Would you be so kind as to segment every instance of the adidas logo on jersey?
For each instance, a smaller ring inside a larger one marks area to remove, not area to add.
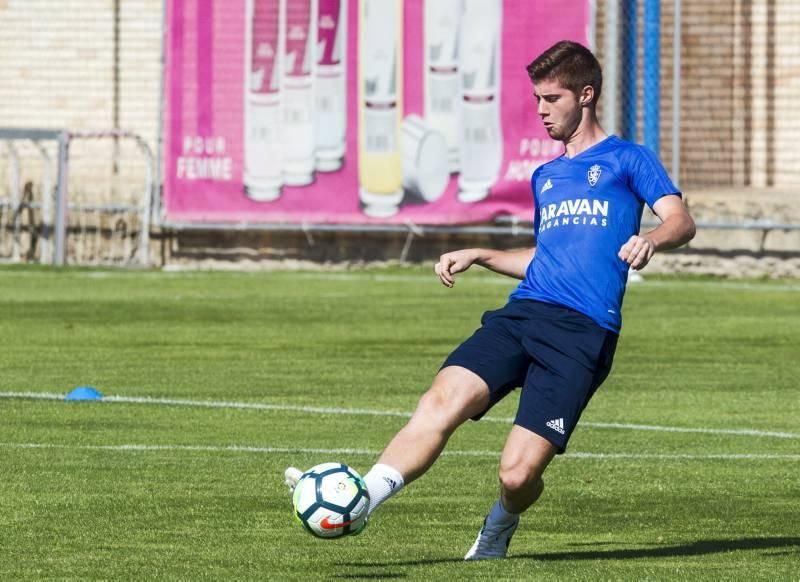
[[[553,187],[553,185],[550,179],[547,179],[547,180],[541,189],[540,194],[542,194]]]
[[[565,432],[563,418],[554,419],[546,422],[546,426],[556,431],[563,435]]]

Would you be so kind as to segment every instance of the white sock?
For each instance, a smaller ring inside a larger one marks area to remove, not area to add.
[[[499,499],[492,507],[487,517],[487,524],[502,526],[510,525],[520,516],[518,514],[507,511]]]
[[[375,464],[364,477],[370,497],[370,504],[368,515],[371,515],[379,505],[398,492],[404,485],[404,480],[401,474],[393,468],[384,464]]]

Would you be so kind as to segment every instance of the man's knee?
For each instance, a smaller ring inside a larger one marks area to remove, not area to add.
[[[438,374],[430,388],[421,397],[414,416],[427,419],[443,425],[447,428],[453,429],[469,418],[480,413],[488,406],[489,398],[489,391],[484,381],[470,371],[460,368],[446,368]]]
[[[513,494],[528,490],[536,490],[538,496],[543,489],[544,485],[542,477],[543,469],[536,466],[532,466],[521,463],[505,463],[501,465],[499,472],[499,478],[502,488],[508,493]]]
[[[526,467],[501,467],[499,472],[500,484],[504,489],[510,493],[515,493],[536,487],[544,487],[544,483],[540,472],[532,471]]]
[[[543,486],[542,476],[547,466],[557,452],[557,447],[545,438],[519,425],[513,425],[500,461],[499,476],[500,482],[504,490],[512,494],[516,492],[533,491],[535,497],[539,495]]]

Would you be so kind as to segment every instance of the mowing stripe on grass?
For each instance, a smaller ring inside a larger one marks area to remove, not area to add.
[[[412,413],[399,411],[350,408],[324,407],[244,402],[176,399],[147,397],[113,396],[105,396],[99,403],[118,403],[215,408],[297,412],[315,414],[341,414],[409,418]],[[626,430],[744,436],[766,437],[788,439],[800,439],[800,433],[766,431],[754,429],[700,428],[618,423],[583,421],[580,426],[587,428],[613,429]],[[48,400],[64,400],[64,394],[41,392],[0,392],[0,398]],[[482,418],[484,422],[495,422],[509,424],[513,422],[513,417],[487,417]]]
[[[664,288],[717,288],[730,290],[753,291],[773,291],[800,292],[800,285],[775,283],[771,284],[764,284],[724,280],[688,281],[648,280],[644,274],[645,279],[641,282],[631,283],[630,288],[666,287]],[[422,283],[426,282],[439,284],[438,280],[432,272],[428,275],[418,274],[378,274],[366,272],[361,273],[311,272],[302,272],[295,275],[300,278],[315,279],[331,281],[354,281],[366,279],[375,282],[397,282]],[[510,278],[485,276],[470,277],[463,278],[465,283],[513,286],[518,283]]]
[[[156,278],[173,279],[177,277],[202,277],[209,273],[232,273],[236,275],[257,276],[263,274],[283,274],[304,279],[331,281],[353,281],[366,280],[375,282],[399,283],[403,282],[440,284],[430,268],[430,274],[377,273],[369,270],[340,272],[335,270],[325,271],[278,269],[273,270],[263,269],[248,270],[240,268],[217,268],[170,265],[158,271],[144,271],[134,273],[136,278]],[[651,287],[674,288],[715,288],[731,290],[779,292],[800,292],[800,285],[777,282],[753,283],[747,281],[723,280],[712,279],[693,281],[680,280],[676,281],[650,279],[645,271],[643,281],[630,284],[630,288],[645,289]],[[58,278],[81,278],[102,279],[115,277],[119,278],[133,276],[130,272],[86,270],[58,272]],[[463,279],[470,284],[482,284],[508,286],[513,286],[518,283],[510,278],[481,275],[475,276],[466,275]],[[16,278],[46,277],[53,278],[55,272],[47,270],[35,271],[14,270],[7,273]]]
[[[160,452],[164,451],[253,453],[268,454],[298,454],[355,455],[376,456],[380,454],[379,450],[355,448],[334,448],[330,449],[297,447],[264,447],[240,445],[217,446],[213,445],[174,445],[164,444],[158,445],[136,444],[104,445],[73,445],[49,443],[0,443],[0,448],[21,449],[57,449],[132,452]],[[571,452],[559,458],[563,459],[628,460],[782,460],[800,461],[800,454],[680,454],[614,453]],[[445,450],[441,456],[465,457],[478,457],[499,458],[500,451],[462,450]]]

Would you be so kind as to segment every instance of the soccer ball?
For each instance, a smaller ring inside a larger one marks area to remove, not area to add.
[[[360,533],[366,525],[369,505],[369,494],[362,478],[352,467],[339,463],[323,463],[313,467],[303,474],[296,485],[293,496],[293,507],[296,516],[310,533],[320,538],[334,538]]]

